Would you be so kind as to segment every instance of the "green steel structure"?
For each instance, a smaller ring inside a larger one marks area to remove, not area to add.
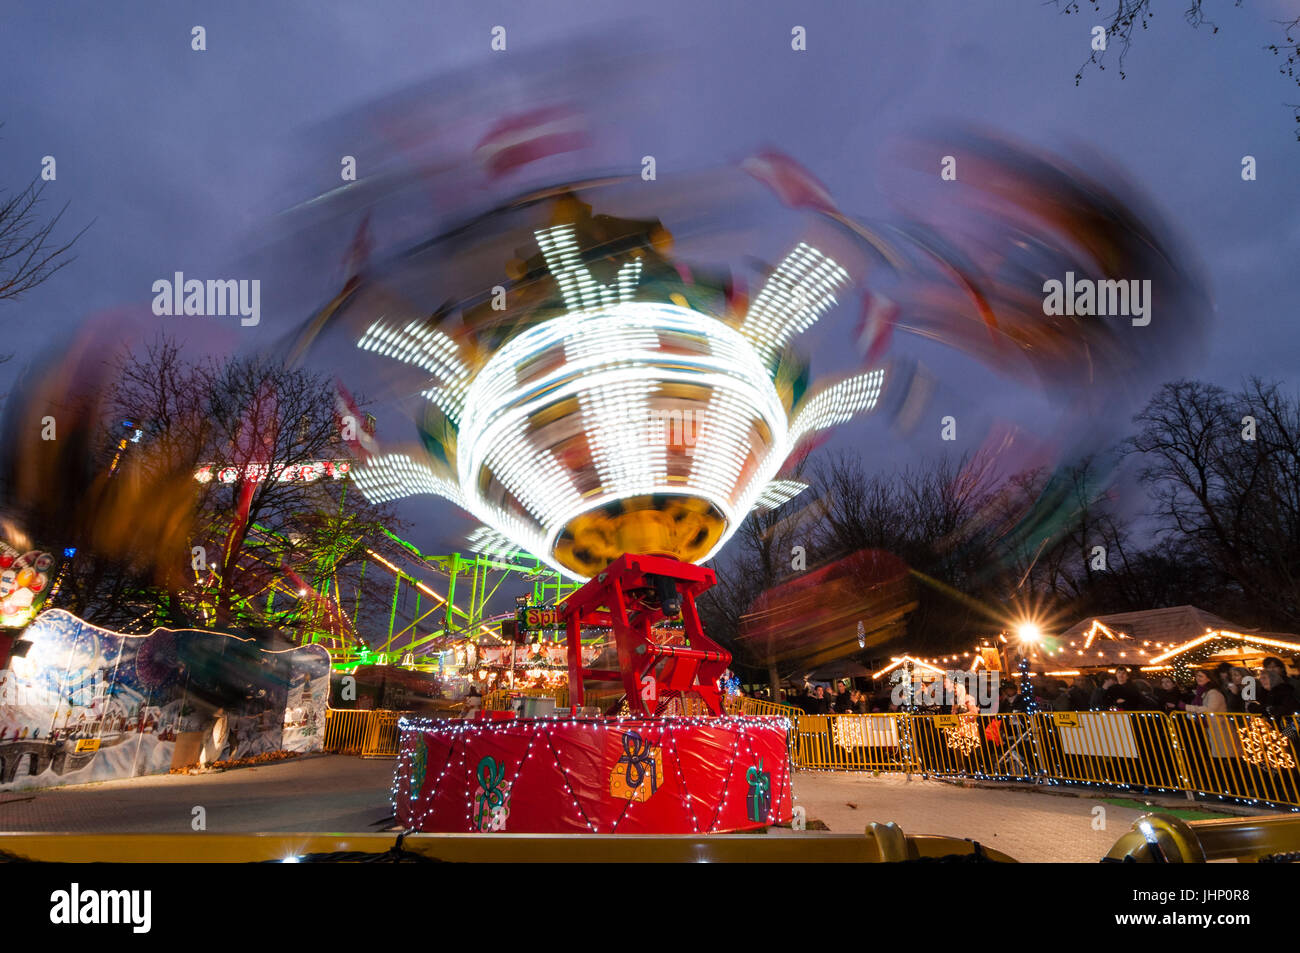
[[[334,652],[337,667],[373,663],[401,663],[421,669],[437,666],[437,655],[448,643],[465,639],[501,639],[500,621],[515,618],[515,597],[526,596],[530,605],[554,604],[579,586],[536,558],[528,555],[470,554],[424,555],[412,544],[385,530],[389,553],[367,548],[367,565],[388,574],[394,580],[387,626],[381,640],[365,639],[369,647],[355,652]],[[398,617],[404,589],[414,593],[415,606],[412,618],[401,626]],[[498,593],[510,598],[509,604],[492,613],[491,604]],[[512,586],[501,589],[509,581],[520,586],[519,592]],[[424,579],[430,576],[437,581],[432,585]]]
[[[240,572],[262,574],[266,581],[255,596],[236,597],[235,625],[255,625],[292,631],[303,644],[320,644],[330,652],[336,668],[392,664],[425,671],[439,671],[444,652],[465,639],[500,644],[502,620],[515,618],[516,600],[523,595],[530,605],[552,605],[579,586],[533,556],[485,553],[425,555],[413,544],[384,528],[375,539],[353,535],[319,551],[309,565],[289,566],[286,555],[292,548],[286,539],[255,523],[245,543]],[[197,581],[200,588],[215,592],[215,579]],[[342,553],[353,554],[345,563]]]

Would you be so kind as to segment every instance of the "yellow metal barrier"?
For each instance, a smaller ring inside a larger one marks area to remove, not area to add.
[[[727,700],[729,713],[762,716],[779,716],[788,718],[793,724],[797,725],[799,719],[804,716],[804,712],[796,707],[744,696],[728,696]]]
[[[909,719],[915,759],[924,773],[942,775],[969,775],[1005,778],[1032,779],[1043,773],[1038,755],[1039,727],[1029,715],[1012,713],[991,715],[950,715],[914,716]]]
[[[399,738],[397,728],[398,721],[403,713],[385,710],[349,710],[327,709],[325,732],[322,748],[325,752],[372,757],[392,757],[397,754]]]
[[[569,692],[567,684],[563,684],[554,689],[497,689],[490,692],[484,697],[482,706],[484,710],[506,711],[511,709],[511,699],[517,697],[533,697],[554,698],[557,709],[569,707]]]
[[[398,753],[399,738],[398,721],[402,713],[393,711],[374,711],[368,723],[361,752],[361,757],[395,757]]]
[[[360,754],[364,747],[370,724],[374,712],[366,710],[327,709],[323,749],[327,752],[346,754]]]
[[[1042,712],[1032,715],[1012,713],[982,716],[881,714],[805,715],[796,708],[742,697],[727,702],[731,713],[786,717],[793,723],[789,748],[796,767],[817,770],[875,771],[1024,780],[1051,780],[1105,786],[1166,790],[1276,804],[1300,805],[1300,756],[1296,749],[1300,717],[1273,719],[1258,715],[1139,712]],[[324,751],[368,757],[394,757],[398,752],[400,712],[329,709],[326,718]],[[677,699],[663,715],[703,715],[699,698]],[[552,693],[497,691],[485,697],[485,709],[507,710],[511,694],[548,695]]]
[[[795,757],[798,766],[815,769],[897,771],[910,773],[921,770],[911,738],[912,723],[905,714],[840,714],[836,715],[804,715],[799,719],[796,732]]]
[[[1169,721],[1163,713],[1154,711],[1122,712],[1101,711],[1097,712],[1046,712],[1035,715],[1038,731],[1040,764],[1044,775],[1059,780],[1102,785],[1154,788],[1176,791],[1186,789],[1187,771],[1180,742],[1170,731]]]
[[[1296,749],[1300,717],[1273,719],[1257,715],[1096,711],[982,715],[801,715],[797,718],[793,754],[796,767],[825,770],[890,771],[964,777],[1063,781],[1093,785],[1178,791],[1267,803],[1300,805],[1300,756]]]
[[[1257,715],[1175,713],[1170,719],[1188,765],[1190,789],[1196,793],[1281,803],[1300,804],[1300,776],[1297,772],[1296,736],[1300,723],[1296,717],[1273,719]]]
[[[510,691],[498,689],[491,691],[483,697],[482,704],[483,710],[492,711],[502,711],[509,710],[510,706],[509,703],[511,695]]]

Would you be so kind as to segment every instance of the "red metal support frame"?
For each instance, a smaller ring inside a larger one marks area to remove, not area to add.
[[[635,715],[653,714],[673,699],[696,694],[711,714],[722,715],[722,693],[717,684],[731,662],[731,654],[705,635],[694,600],[717,581],[711,570],[664,556],[625,554],[569,597],[564,604],[571,704],[580,707],[584,702],[584,681],[621,681],[630,711]],[[619,662],[618,670],[587,669],[582,667],[580,634],[584,625],[610,625],[614,633]],[[670,617],[656,603],[655,576],[673,581],[680,603],[680,613],[686,645],[669,645],[655,641],[654,625]],[[656,705],[647,706],[642,695],[643,684],[653,684]],[[643,682],[649,675],[654,683]]]

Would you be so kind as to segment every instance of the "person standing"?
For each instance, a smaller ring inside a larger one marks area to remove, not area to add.
[[[835,713],[851,713],[854,708],[853,702],[850,695],[849,681],[846,679],[841,682],[839,691],[835,697],[834,706]]]
[[[1297,713],[1297,701],[1294,690],[1285,677],[1273,668],[1265,667],[1259,679],[1261,691],[1257,700],[1246,703],[1246,712],[1262,714],[1275,718],[1291,715]]]
[[[1190,713],[1223,713],[1228,709],[1223,693],[1216,685],[1216,679],[1207,670],[1201,669],[1195,672],[1195,687],[1191,702],[1186,704],[1185,710]]]
[[[1102,707],[1118,710],[1129,711],[1137,711],[1144,710],[1147,706],[1145,701],[1139,689],[1130,679],[1130,673],[1127,666],[1121,665],[1115,668],[1114,672],[1115,682],[1103,691]]]
[[[1172,677],[1165,675],[1160,679],[1158,688],[1155,693],[1155,699],[1158,710],[1162,711],[1168,714],[1182,709],[1185,704],[1184,693],[1178,689]]]
[[[1224,698],[1227,712],[1232,713],[1244,712],[1244,700],[1241,696],[1244,670],[1235,667],[1226,662],[1221,662],[1216,669],[1216,674],[1220,691]]]
[[[1090,677],[1086,675],[1075,676],[1068,694],[1070,710],[1075,711],[1087,711],[1091,706],[1091,701],[1095,687]]]
[[[954,684],[946,679],[946,687],[951,684],[953,701],[951,713],[961,715],[978,716],[980,712],[978,701],[967,689],[965,685],[959,681]]]

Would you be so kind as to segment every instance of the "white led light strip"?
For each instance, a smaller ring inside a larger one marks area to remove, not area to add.
[[[848,421],[856,414],[874,408],[883,387],[885,373],[883,369],[877,369],[846,379],[808,398],[798,413],[790,429],[790,450],[808,433]]]
[[[404,454],[385,454],[371,458],[365,465],[353,467],[352,473],[359,487],[368,500],[379,504],[407,496],[425,493],[436,494],[463,505],[462,496],[459,489],[452,481],[437,477],[428,466],[418,462]]]
[[[423,394],[435,402],[453,419],[459,419],[463,404],[464,394],[471,376],[469,367],[461,360],[456,343],[444,332],[425,327],[422,319],[413,320],[401,329],[393,327],[382,316],[364,332],[358,343],[358,347],[428,371],[442,382],[442,386],[431,388]]]
[[[580,397],[581,418],[601,486],[606,493],[617,495],[635,494],[647,485],[667,483],[667,448],[663,440],[662,429],[656,426],[652,417],[649,397],[656,384],[646,380],[630,380],[595,391],[586,391]]]
[[[793,499],[810,487],[806,484],[799,481],[778,479],[770,481],[759,495],[752,508],[757,511],[762,511],[774,509]]]
[[[740,331],[749,339],[766,365],[794,335],[805,330],[836,303],[834,291],[849,280],[849,273],[835,262],[804,243],[800,243],[775,269],[751,304]]]
[[[514,432],[492,446],[483,463],[501,484],[526,507],[542,526],[552,525],[558,513],[579,503],[580,497],[573,483],[572,474],[561,465],[548,450],[535,447],[526,439],[524,421],[518,421]]]
[[[618,273],[616,285],[610,288],[595,280],[582,260],[574,228],[570,225],[563,225],[534,232],[549,268],[561,291],[570,313],[610,306],[630,299],[639,282],[642,264],[639,259],[623,264]]]
[[[407,456],[388,454],[354,470],[366,497],[386,501],[414,493],[438,493],[470,511],[488,526],[474,535],[474,545],[502,553],[512,547],[534,553],[552,567],[572,575],[551,556],[560,534],[579,516],[632,496],[694,496],[717,509],[726,523],[708,558],[727,541],[751,508],[776,508],[807,488],[800,482],[773,478],[803,436],[875,407],[884,383],[883,369],[854,376],[805,399],[791,423],[769,366],[786,344],[835,304],[834,291],[849,280],[847,271],[815,249],[800,243],[767,279],[739,331],[710,315],[673,304],[633,301],[641,274],[640,259],[624,263],[613,286],[596,282],[583,262],[574,229],[566,224],[534,233],[570,312],[527,328],[501,346],[476,374],[466,367],[450,337],[412,322],[400,330],[375,321],[358,346],[425,369],[436,378],[424,393],[457,423],[456,479],[444,478]],[[690,419],[692,440],[670,441],[690,453],[669,455],[665,413]],[[706,349],[674,346],[678,339],[707,343]]]

